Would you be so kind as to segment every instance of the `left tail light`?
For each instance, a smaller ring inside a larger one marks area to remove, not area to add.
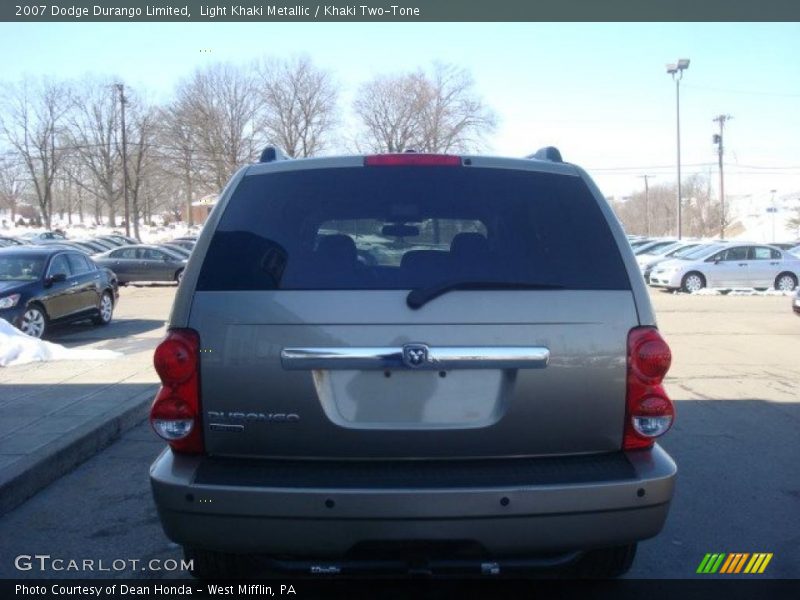
[[[662,382],[671,364],[671,350],[655,327],[638,327],[630,330],[628,337],[626,410],[623,443],[623,450],[643,449],[652,447],[655,439],[668,431],[673,424],[675,413],[673,404],[662,387]]]
[[[150,413],[150,422],[156,434],[168,442],[174,452],[186,454],[201,454],[205,452],[202,428],[200,395],[199,366],[200,342],[198,333],[191,329],[171,329],[164,340],[156,348],[154,356],[154,366],[161,380],[162,385],[152,405]]]

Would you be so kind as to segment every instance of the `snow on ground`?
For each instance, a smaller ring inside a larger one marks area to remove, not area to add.
[[[4,320],[0,318],[0,367],[21,365],[29,362],[63,360],[101,360],[119,358],[121,353],[108,350],[90,349],[72,349],[56,344],[40,340],[29,336],[23,333]]]
[[[760,291],[752,288],[704,288],[692,293],[688,293],[678,290],[674,290],[673,294],[700,296],[717,296],[721,295],[738,296],[783,296],[788,297],[793,296],[795,292],[791,291],[782,291],[773,289]]]

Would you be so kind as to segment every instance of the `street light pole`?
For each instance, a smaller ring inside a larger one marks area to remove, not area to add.
[[[677,225],[677,238],[680,240],[682,236],[682,199],[681,176],[681,154],[680,131],[680,100],[679,85],[683,75],[683,71],[689,68],[690,59],[679,59],[676,64],[667,64],[667,73],[671,75],[676,84],[676,118],[677,140]]]
[[[725,205],[724,185],[723,164],[723,135],[724,125],[726,121],[734,118],[729,115],[720,115],[712,120],[719,123],[719,134],[713,136],[713,141],[718,144],[718,160],[719,166],[720,188],[721,218],[720,225],[720,239],[724,240],[726,222]]]
[[[125,121],[125,105],[127,101],[124,94],[124,84],[119,83],[114,85],[119,93],[121,107],[122,149],[123,175],[124,208],[125,216],[125,226],[126,236],[130,237],[130,215],[129,192],[128,164],[127,157],[126,122]]]
[[[772,212],[772,238],[770,243],[775,243],[775,215],[777,212],[777,208],[775,205],[775,199],[776,189],[770,190],[771,196],[771,205],[769,209],[768,207],[768,212]]]
[[[639,176],[639,177],[644,179],[645,189],[645,209],[646,231],[647,236],[649,237],[651,233],[650,222],[649,199],[649,178],[656,177],[653,175],[644,174]]]

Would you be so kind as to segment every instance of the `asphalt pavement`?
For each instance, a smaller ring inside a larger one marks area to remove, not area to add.
[[[48,341],[71,347],[106,349],[122,352],[123,357],[111,360],[79,360],[40,362],[0,369],[0,514],[7,512],[47,485],[102,449],[144,418],[159,382],[152,365],[152,350],[164,334],[164,327],[175,289],[174,285],[153,287],[122,287],[111,325],[99,328],[87,321],[53,329]]]

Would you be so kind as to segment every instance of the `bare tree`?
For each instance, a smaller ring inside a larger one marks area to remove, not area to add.
[[[8,86],[0,112],[0,131],[22,161],[31,181],[43,223],[49,229],[51,225],[53,198],[53,187],[65,154],[60,147],[65,116],[70,107],[68,88],[63,84],[47,81],[36,83],[26,80],[17,86]]]
[[[116,226],[116,211],[123,193],[122,166],[118,145],[119,126],[117,100],[112,80],[85,80],[76,94],[69,122],[69,144],[72,152],[88,177],[75,179],[76,183],[107,206],[109,223],[112,227]]]
[[[422,110],[422,92],[418,77],[413,74],[379,76],[363,84],[358,91],[353,108],[362,125],[362,131],[357,142],[359,149],[374,152],[401,152],[418,144],[422,135],[421,124],[418,117]]]
[[[649,187],[649,198],[646,204],[643,191],[638,191],[622,200],[612,202],[612,207],[628,233],[635,234],[647,234],[647,218],[645,210],[649,204],[650,234],[656,236],[676,235],[675,197],[677,192],[675,184],[662,184]],[[683,234],[692,237],[703,237],[716,235],[719,231],[720,215],[720,202],[711,193],[710,178],[696,173],[683,181]]]
[[[325,146],[328,136],[336,125],[337,116],[338,89],[330,73],[315,67],[307,56],[286,60],[268,59],[257,65],[259,95],[263,104],[262,125],[268,140],[277,144],[291,157],[305,157],[319,153]]]
[[[190,108],[176,102],[160,111],[159,118],[161,125],[156,134],[158,142],[159,154],[158,164],[164,176],[160,179],[170,179],[181,182],[181,189],[177,190],[183,195],[189,225],[193,225],[192,210],[192,203],[194,196],[195,181],[198,176],[197,172],[202,165],[198,165],[197,157],[199,152],[193,132],[192,117]]]
[[[354,103],[354,110],[363,125],[358,144],[371,151],[401,152],[410,148],[431,152],[467,151],[479,147],[485,135],[496,128],[496,115],[487,107],[476,93],[473,79],[467,71],[451,65],[435,63],[430,75],[421,70],[413,73],[377,77],[361,86]]]
[[[137,95],[129,93],[126,99],[129,107],[126,129],[128,148],[128,190],[130,197],[134,237],[140,240],[139,225],[140,221],[146,216],[140,202],[140,194],[144,186],[145,179],[153,173],[150,164],[152,157],[152,145],[155,133],[156,115],[154,108],[146,104],[144,100]],[[118,151],[121,155],[122,150],[118,145]]]
[[[253,159],[255,151],[255,122],[260,103],[256,89],[255,79],[249,72],[230,64],[217,64],[197,71],[190,79],[180,84],[177,90],[173,113],[180,116],[181,125],[194,142],[201,168],[197,173],[209,192],[219,192],[236,170]]]
[[[485,135],[495,130],[497,122],[494,112],[487,107],[474,91],[474,82],[468,71],[447,64],[435,63],[430,76],[420,73],[416,74],[421,90],[421,110],[418,116],[421,131],[420,150],[436,153],[469,151],[480,147],[484,140]]]
[[[18,206],[26,189],[27,179],[24,164],[20,162],[18,157],[12,155],[6,157],[0,161],[0,205],[10,210],[11,221],[13,224],[16,220]]]

